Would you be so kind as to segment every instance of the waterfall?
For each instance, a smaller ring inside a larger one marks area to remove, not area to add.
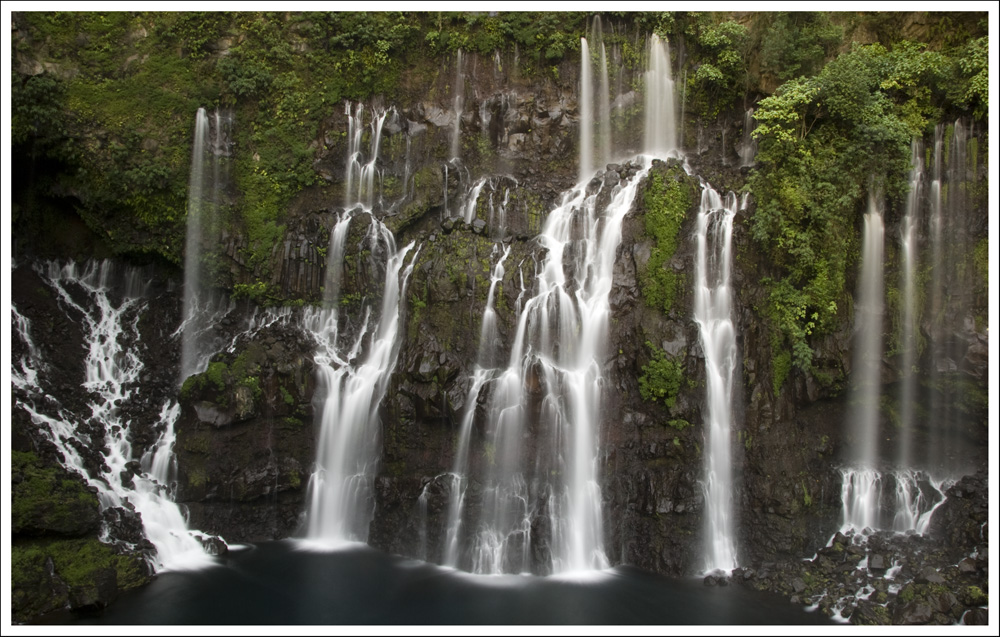
[[[579,109],[580,113],[579,120],[579,175],[578,180],[582,182],[590,178],[593,172],[593,94],[591,62],[587,39],[581,36],[581,55]]]
[[[345,102],[345,113],[348,119],[348,150],[345,169],[345,207],[349,209],[359,205],[369,210],[375,204],[375,178],[378,171],[377,164],[383,126],[387,114],[386,110],[376,110],[373,114],[370,125],[371,129],[369,141],[368,161],[364,161],[365,157],[362,151],[362,138],[364,127],[364,105],[359,102],[352,115],[350,102]]]
[[[753,138],[752,133],[756,126],[755,120],[753,116],[755,110],[751,107],[746,112],[743,125],[742,140],[737,149],[740,159],[740,167],[748,167],[753,166],[755,157],[757,150],[757,141]]]
[[[677,144],[674,84],[672,78],[668,43],[660,40],[656,34],[651,36],[648,49],[649,67],[645,74],[646,91],[645,102],[645,153],[662,156],[678,149]]]
[[[878,456],[879,405],[882,350],[883,290],[883,222],[876,195],[870,193],[868,211],[864,217],[864,228],[861,267],[856,305],[854,349],[854,362],[851,372],[853,382],[850,435],[851,458],[857,469],[845,474],[844,493],[844,526],[858,529],[877,528],[879,498],[875,492],[882,478],[875,466]]]
[[[478,397],[482,388],[494,373],[497,365],[500,345],[494,306],[496,287],[505,274],[504,263],[510,252],[510,246],[506,247],[497,261],[491,273],[490,286],[481,326],[477,361],[473,371],[472,383],[466,399],[452,473],[453,481],[449,502],[444,555],[444,564],[459,567],[459,543],[464,511],[464,502],[467,483],[469,446]],[[494,255],[498,250],[498,246],[494,246]]]
[[[229,155],[228,138],[232,120],[231,115],[215,111],[212,125],[204,108],[199,108],[196,117],[188,191],[187,218],[185,253],[185,272],[182,325],[177,329],[182,335],[181,369],[179,379],[181,383],[190,375],[204,371],[215,348],[213,326],[227,310],[227,301],[205,289],[202,279],[202,256],[205,243],[216,235],[217,212],[219,207],[222,182],[221,171],[221,158]]]
[[[918,303],[916,284],[918,261],[919,210],[923,167],[923,146],[915,137],[911,146],[911,170],[905,214],[901,230],[902,274],[902,307],[900,344],[902,351],[902,387],[900,395],[900,425],[901,429],[897,464],[901,467],[909,467],[912,462],[911,442],[916,398],[917,328],[916,308]]]
[[[600,153],[598,166],[603,167],[612,161],[612,139],[610,97],[606,48],[602,41],[600,47],[600,79],[598,87],[599,125],[598,133]]]
[[[966,194],[969,188],[968,178],[967,131],[960,120],[950,126],[938,125],[935,135],[934,173],[931,188],[931,207],[932,275],[931,306],[926,328],[930,342],[930,383],[933,388],[930,421],[934,424],[930,432],[927,464],[944,473],[952,473],[962,469],[961,434],[959,430],[963,415],[954,403],[959,400],[949,380],[960,371],[965,356],[966,338],[975,325],[971,310],[972,287],[970,273],[973,267],[968,236],[968,212],[966,208]]]
[[[704,485],[706,505],[706,573],[718,569],[729,571],[736,567],[736,551],[734,542],[731,461],[732,398],[734,379],[738,364],[735,329],[732,317],[732,293],[729,283],[731,268],[731,240],[733,219],[737,208],[737,196],[730,192],[724,201],[710,185],[704,183],[698,218],[694,320],[699,326],[706,367],[706,419],[705,478]]]
[[[450,157],[455,160],[460,159],[460,148],[461,120],[464,104],[464,88],[465,82],[463,58],[463,54],[460,48],[456,53],[456,68],[455,83],[453,87],[453,99],[454,129],[453,127],[450,149]]]
[[[132,418],[122,409],[140,397],[134,393],[145,364],[141,360],[139,322],[141,314],[149,310],[139,272],[130,269],[121,276],[110,261],[89,263],[81,273],[74,262],[63,266],[53,263],[39,273],[51,288],[68,317],[80,317],[86,349],[83,362],[84,378],[79,389],[85,398],[85,413],[79,413],[69,403],[64,405],[56,396],[63,388],[46,388],[44,371],[47,366],[30,339],[30,322],[22,316],[17,322],[21,338],[28,344],[29,359],[23,362],[14,385],[28,392],[18,403],[61,454],[66,468],[82,476],[96,490],[102,511],[113,508],[134,509],[141,517],[144,533],[156,550],[147,558],[155,572],[200,568],[214,563],[201,542],[209,536],[187,529],[186,518],[173,500],[173,458],[174,424],[181,410],[174,400],[165,400],[152,430],[160,432],[157,441],[137,460],[133,446]],[[100,475],[91,475],[77,448],[104,448],[103,465]],[[110,542],[116,540],[105,527],[102,540]]]
[[[398,352],[401,305],[416,256],[404,268],[404,263],[413,243],[397,251],[394,237],[387,227],[366,212],[343,215],[332,232],[326,281],[332,283],[326,308],[305,311],[304,328],[314,335],[317,345],[315,360],[318,372],[317,415],[319,430],[316,466],[308,486],[307,539],[321,542],[366,541],[370,522],[374,512],[374,479],[380,454],[379,439],[380,425],[378,410],[395,366]],[[339,332],[338,296],[347,225],[360,216],[370,221],[363,245],[378,262],[373,269],[384,267],[381,310],[374,316],[368,302],[354,338],[343,338]]]

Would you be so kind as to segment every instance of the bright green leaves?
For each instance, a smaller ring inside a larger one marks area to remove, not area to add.
[[[745,90],[747,83],[748,28],[734,21],[729,20],[716,24],[698,25],[696,38],[697,44],[702,53],[703,61],[689,80],[694,100],[703,114],[713,118],[733,105]]]
[[[672,408],[680,390],[683,377],[683,367],[681,362],[670,358],[665,352],[647,341],[646,345],[652,350],[652,356],[650,362],[642,367],[643,374],[639,377],[640,393],[643,400],[654,402],[661,399],[668,408]]]

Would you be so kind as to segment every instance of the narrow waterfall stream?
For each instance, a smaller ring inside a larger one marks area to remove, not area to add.
[[[202,262],[206,245],[212,245],[212,238],[217,236],[218,213],[223,185],[221,165],[228,153],[232,114],[216,111],[211,119],[203,107],[197,111],[194,131],[188,193],[184,273],[183,321],[178,330],[182,338],[180,383],[193,374],[204,371],[211,356],[220,345],[214,333],[214,324],[232,308],[227,300],[207,289],[203,281]]]
[[[697,223],[697,246],[694,320],[698,323],[705,357],[706,373],[705,463],[706,539],[705,571],[730,571],[737,566],[734,534],[731,457],[734,383],[739,365],[732,305],[734,295],[730,286],[732,225],[737,208],[737,196],[730,192],[724,201],[707,182],[703,187]]]

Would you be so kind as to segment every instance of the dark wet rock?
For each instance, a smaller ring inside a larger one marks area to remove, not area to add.
[[[888,625],[892,623],[888,609],[882,605],[866,600],[859,602],[856,609],[850,616],[851,623],[855,625]]]
[[[915,601],[910,603],[898,606],[893,614],[893,619],[892,623],[896,624],[915,625],[922,625],[930,623],[933,618],[933,610],[928,604],[919,601]]]
[[[938,573],[937,569],[930,566],[925,566],[920,572],[915,579],[916,582],[921,583],[941,584],[945,582],[944,578]]]
[[[983,608],[976,608],[968,610],[963,616],[961,623],[965,625],[974,625],[985,626],[989,624],[989,613],[987,609]]]

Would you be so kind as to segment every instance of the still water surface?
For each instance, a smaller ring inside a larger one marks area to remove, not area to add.
[[[70,619],[75,624],[136,625],[464,625],[476,624],[655,625],[714,624],[718,625],[831,624],[822,614],[806,612],[783,598],[734,586],[706,587],[700,579],[671,579],[627,566],[577,576],[541,577],[513,575],[477,576],[383,553],[359,544],[318,552],[291,540],[254,545],[219,558],[219,565],[202,571],[162,573],[145,588],[124,595],[100,616]]]

